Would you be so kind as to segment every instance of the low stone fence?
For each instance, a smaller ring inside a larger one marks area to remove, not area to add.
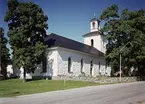
[[[104,77],[106,76],[100,77],[102,76],[96,77],[86,77],[72,76],[55,76],[57,77],[52,77],[52,80],[71,80],[82,81],[86,81],[100,83],[115,83],[120,82],[119,79],[119,77]],[[121,77],[121,82],[131,82],[140,81],[144,81],[145,80],[145,76],[143,77]]]

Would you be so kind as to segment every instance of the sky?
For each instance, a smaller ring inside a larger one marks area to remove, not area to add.
[[[20,0],[18,1],[29,2],[33,2],[39,5],[43,10],[45,15],[47,15],[49,19],[48,22],[49,27],[47,31],[48,34],[53,33],[55,33],[62,36],[81,42],[83,42],[83,37],[81,36],[87,33],[90,32],[89,21],[89,20],[93,18],[95,12],[97,19],[105,9],[113,4],[117,4],[120,10],[120,11],[125,8],[127,8],[130,10],[132,10],[145,9],[145,0]],[[7,10],[7,0],[0,0],[0,27],[3,27],[5,31],[5,35],[7,33],[8,29],[7,23],[4,22],[4,17]]]

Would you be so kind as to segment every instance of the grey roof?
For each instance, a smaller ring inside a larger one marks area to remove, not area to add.
[[[103,53],[97,49],[88,45],[81,43],[71,39],[69,39],[65,37],[58,35],[57,35],[53,33],[52,33],[45,38],[45,42],[48,46],[49,47],[61,47],[74,50],[87,53],[95,55],[103,56],[105,54]]]
[[[91,21],[96,21],[100,22],[100,20],[95,17],[90,20]]]
[[[93,31],[95,32],[90,32],[82,36],[84,37],[89,36],[96,35],[96,34],[100,35],[102,34],[98,31]]]

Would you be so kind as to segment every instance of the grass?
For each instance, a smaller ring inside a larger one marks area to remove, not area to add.
[[[101,85],[96,83],[90,82],[74,81],[65,81],[65,85],[63,80],[39,80],[29,81],[25,83],[22,80],[18,79],[8,79],[10,80],[6,80],[0,81],[0,97],[8,97],[22,95],[37,93],[46,92],[50,91],[61,90],[75,88],[87,86],[97,85]]]

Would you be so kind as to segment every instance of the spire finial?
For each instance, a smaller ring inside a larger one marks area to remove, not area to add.
[[[96,14],[94,12],[94,17],[96,17]]]

